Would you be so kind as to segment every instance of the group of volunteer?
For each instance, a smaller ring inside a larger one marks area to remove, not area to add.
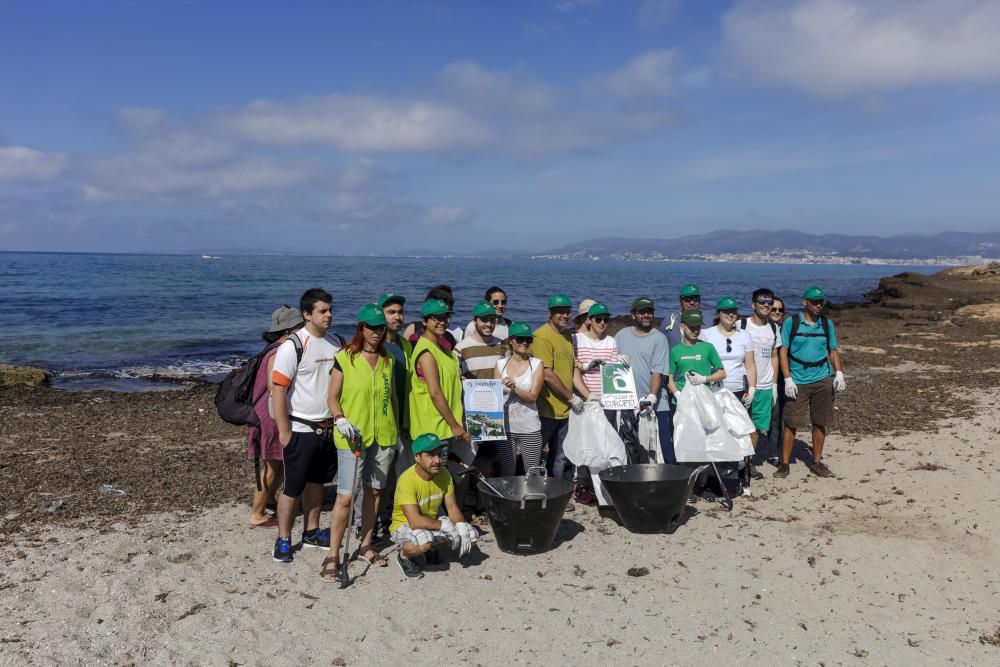
[[[821,287],[810,287],[802,296],[803,312],[786,317],[784,302],[767,288],[752,292],[752,313],[740,318],[735,297],[720,297],[709,314],[703,311],[699,286],[687,283],[679,291],[678,309],[657,320],[654,301],[644,295],[633,300],[626,326],[610,336],[612,314],[606,304],[586,298],[577,307],[564,292],[549,296],[547,321],[539,327],[506,318],[507,293],[491,286],[471,311],[467,325],[453,323],[454,298],[447,284],[433,287],[419,307],[419,319],[406,326],[406,297],[389,292],[358,310],[353,336],[347,341],[331,331],[334,298],[322,288],[305,291],[296,310],[286,306],[275,310],[255,383],[253,408],[261,423],[250,430],[247,446],[265,462],[251,512],[251,527],[278,527],[272,558],[288,564],[300,547],[326,549],[320,573],[325,581],[336,581],[344,564],[340,551],[356,516],[359,547],[350,556],[383,568],[389,563],[375,536],[382,532],[399,548],[394,561],[406,577],[416,577],[446,549],[468,554],[480,534],[464,512],[477,513],[474,475],[546,475],[574,482],[576,503],[592,504],[596,496],[589,471],[573,458],[572,415],[600,414],[616,430],[639,421],[650,462],[691,461],[705,421],[704,405],[713,401],[737,414],[746,453],[753,453],[763,435],[775,445],[774,417],[784,424],[774,477],[787,477],[797,431],[812,428],[812,473],[824,477],[833,475],[822,460],[826,428],[832,423],[834,395],[845,388],[834,324],[822,314],[826,299]],[[498,379],[503,386],[504,438],[470,437],[484,427],[463,414],[463,379]],[[602,369],[610,364],[631,371],[639,406],[626,412],[602,404]],[[337,479],[329,529],[319,528],[324,485]],[[303,516],[302,540],[293,546],[292,529],[299,511]],[[704,436],[711,447],[711,425]]]

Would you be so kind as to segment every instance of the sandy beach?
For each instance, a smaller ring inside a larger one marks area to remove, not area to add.
[[[584,505],[566,515],[552,550],[530,557],[503,554],[487,532],[469,558],[430,569],[423,580],[407,581],[398,570],[351,566],[352,586],[340,591],[317,577],[323,550],[299,552],[291,565],[278,565],[268,557],[275,532],[246,528],[252,472],[240,431],[215,416],[211,386],[145,394],[65,393],[43,387],[0,387],[1,517],[0,665],[96,664],[360,664],[395,660],[411,664],[657,664],[725,661],[734,664],[991,664],[1000,660],[1000,522],[993,509],[1000,497],[995,471],[1000,467],[1000,335],[997,331],[1000,267],[927,275],[907,274],[883,280],[868,304],[831,309],[843,349],[848,388],[838,399],[838,424],[828,439],[825,459],[838,477],[817,479],[798,461],[787,480],[772,480],[770,466],[730,513],[705,501],[691,502],[685,523],[673,535],[635,535]],[[101,494],[103,483],[125,491],[124,497]]]

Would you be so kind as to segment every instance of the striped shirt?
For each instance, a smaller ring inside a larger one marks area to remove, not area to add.
[[[575,357],[578,365],[585,368],[595,359],[600,359],[606,362],[618,362],[618,349],[616,339],[611,336],[606,336],[600,340],[593,339],[581,333],[576,333],[573,337]],[[602,374],[600,366],[588,371],[581,370],[583,380],[590,393],[596,397],[600,397],[602,393]]]
[[[462,377],[471,375],[477,379],[493,379],[496,362],[504,356],[504,349],[501,345],[502,341],[492,335],[485,343],[480,342],[471,337],[464,337],[455,348],[455,352],[460,355],[461,365]]]

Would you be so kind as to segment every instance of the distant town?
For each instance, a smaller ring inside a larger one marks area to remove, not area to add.
[[[708,262],[756,263],[804,264],[834,264],[841,265],[862,264],[871,265],[950,266],[983,264],[1000,261],[998,258],[989,258],[977,255],[973,256],[940,257],[934,258],[887,258],[844,256],[820,254],[805,251],[787,250],[773,253],[758,252],[742,253],[692,254],[681,257],[665,256],[659,253],[629,252],[617,252],[599,255],[586,252],[571,252],[530,255],[529,259],[544,260],[594,260],[669,262],[687,262],[691,261]]]

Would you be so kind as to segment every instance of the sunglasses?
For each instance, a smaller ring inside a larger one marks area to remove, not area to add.
[[[386,330],[387,326],[385,325],[372,325],[365,323],[365,328],[377,333],[382,333]]]
[[[635,311],[635,312],[640,315],[653,315],[655,310],[651,309],[641,309],[643,310]]]
[[[490,302],[494,305],[506,305],[507,303],[507,299],[495,299]]]
[[[825,304],[825,300],[821,299],[813,300],[809,299],[811,300],[805,300],[810,304],[816,306],[822,306]]]
[[[773,305],[774,301],[771,299],[759,299],[758,298],[757,303],[761,305]]]
[[[686,302],[700,302],[700,296],[687,296],[681,298],[681,301]]]
[[[732,343],[731,339],[726,339],[726,347],[727,345],[726,352],[731,354],[732,350]]]
[[[721,310],[719,311],[721,315],[734,316],[738,315],[737,314],[737,310],[735,309],[724,309],[726,310]]]
[[[526,345],[530,345],[533,341],[533,337],[527,336],[513,336],[513,341],[519,344]]]
[[[482,321],[491,323],[496,324],[498,320],[498,316],[479,316],[475,319],[483,320]]]
[[[784,309],[785,308],[773,308],[772,311],[772,313],[776,313],[781,314],[785,312]]]
[[[595,317],[593,318],[594,322],[598,323],[605,324],[609,321],[609,318],[605,316],[601,317]]]
[[[451,318],[451,314],[435,314],[428,317],[439,322],[449,322]]]

